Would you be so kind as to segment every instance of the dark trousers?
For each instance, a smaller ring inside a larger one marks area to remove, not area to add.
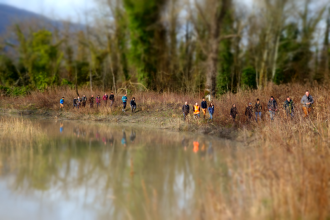
[[[123,103],[123,108],[125,111],[126,108],[126,104],[128,103],[124,102]]]
[[[188,114],[188,112],[183,112],[183,118],[185,121]]]

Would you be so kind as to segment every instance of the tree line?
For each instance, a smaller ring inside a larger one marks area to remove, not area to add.
[[[13,24],[2,37],[0,45],[0,88],[13,88],[45,90],[52,86],[69,85],[78,90],[80,86],[99,87],[105,90],[111,89],[116,92],[122,90],[142,90],[188,92],[198,92],[214,96],[230,92],[234,93],[242,89],[260,89],[268,86],[270,82],[277,84],[294,82],[305,83],[310,82],[329,83],[329,54],[330,8],[327,8],[328,0],[317,2],[310,0],[255,0],[249,5],[230,0],[97,0],[97,8],[83,15],[85,27],[80,29],[70,28],[70,23],[66,23],[61,29],[29,21]]]

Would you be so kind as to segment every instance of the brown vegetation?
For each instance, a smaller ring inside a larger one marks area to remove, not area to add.
[[[123,114],[121,111],[122,107],[122,103],[121,98],[124,93],[115,95],[115,104],[113,108],[104,106],[103,99],[101,102],[101,107],[97,108],[94,102],[94,108],[89,108],[88,101],[86,107],[87,108],[73,109],[73,98],[77,96],[75,91],[64,87],[41,92],[33,92],[29,95],[25,97],[1,97],[1,102],[0,107],[6,109],[37,110],[35,109],[53,110],[59,113],[59,100],[63,95],[65,98],[65,104],[64,113],[68,112],[80,115],[114,115],[131,116],[129,104],[130,99],[135,96],[137,104],[137,112],[133,115],[138,116],[146,116],[182,118],[182,106],[186,100],[191,107],[190,114],[192,116],[192,107],[196,102],[200,103],[203,96],[198,94],[182,94],[167,92],[160,93],[152,92],[137,92],[133,94],[128,94],[127,112]],[[239,114],[236,123],[238,128],[242,128],[247,125],[254,125],[258,127],[253,121],[248,121],[244,114],[246,106],[251,102],[254,107],[257,98],[259,98],[263,107],[262,117],[264,122],[259,125],[264,126],[268,122],[269,116],[266,107],[270,96],[274,96],[277,101],[279,109],[276,118],[278,122],[284,122],[288,120],[283,108],[283,104],[287,96],[291,97],[295,104],[295,118],[292,123],[306,122],[307,120],[302,121],[302,111],[300,101],[307,87],[316,101],[313,107],[313,113],[310,119],[323,121],[327,120],[329,112],[327,108],[327,103],[329,98],[327,88],[319,86],[309,87],[296,84],[289,84],[279,86],[273,85],[261,90],[249,90],[241,91],[236,94],[228,93],[215,100],[212,100],[215,106],[214,120],[214,124],[223,126],[227,126],[233,124],[229,114],[232,104],[236,104]],[[95,98],[99,94],[101,98],[105,94],[100,90],[96,90],[92,93],[87,89],[82,89],[79,93],[81,98],[83,94],[88,98],[93,94]]]

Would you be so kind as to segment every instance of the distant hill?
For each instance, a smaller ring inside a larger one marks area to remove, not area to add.
[[[0,34],[4,33],[6,30],[6,28],[16,22],[24,21],[29,20],[38,20],[43,22],[47,24],[48,23],[55,27],[61,28],[63,26],[62,22],[54,20],[52,20],[42,15],[22,9],[17,8],[15,7],[0,3]],[[83,29],[83,25],[76,24],[72,24],[72,28],[77,29]]]

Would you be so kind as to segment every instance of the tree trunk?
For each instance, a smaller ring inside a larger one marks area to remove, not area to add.
[[[278,54],[279,42],[280,38],[280,34],[278,32],[276,39],[275,48],[273,61],[271,62],[273,62],[272,67],[272,80],[273,82],[276,72],[277,64]]]
[[[217,71],[218,59],[220,32],[222,22],[225,16],[227,7],[229,2],[229,0],[221,0],[223,1],[218,1],[222,3],[222,5],[218,4],[217,8],[214,14],[212,22],[210,26],[209,54],[208,56],[207,65],[206,86],[206,91],[209,92],[212,97],[215,97],[216,87],[216,77]]]
[[[264,45],[264,49],[262,58],[261,63],[260,72],[259,76],[260,76],[259,80],[259,84],[260,88],[262,88],[266,86],[267,82],[267,77],[266,64],[268,57],[269,50],[268,45],[269,38],[270,32],[270,27],[267,31]]]
[[[77,76],[78,78],[77,64],[75,66],[75,88],[77,96],[79,96],[78,90],[78,86],[77,83],[78,85],[77,80],[78,82]]]
[[[329,7],[329,12],[326,25],[325,36],[324,40],[322,53],[321,56],[321,66],[322,70],[320,71],[324,72],[324,78],[327,83],[328,83],[329,79],[329,41],[330,23],[330,9]]]
[[[92,72],[90,67],[89,71],[90,75],[90,89],[92,93]]]

